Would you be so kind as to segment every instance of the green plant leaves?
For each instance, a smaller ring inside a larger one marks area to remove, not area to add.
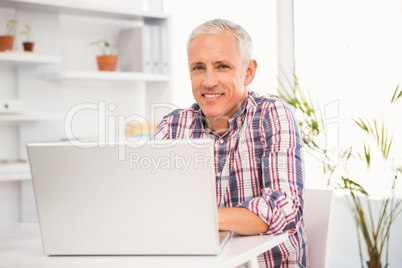
[[[308,146],[309,148],[317,150],[321,150],[320,146],[316,143],[316,139],[320,134],[324,134],[324,128],[322,124],[323,120],[322,120],[321,116],[316,113],[316,108],[313,103],[310,93],[302,88],[296,75],[293,75],[294,83],[287,78],[285,82],[286,84],[278,78],[279,87],[277,90],[277,94],[271,94],[270,97],[275,97],[281,99],[297,110],[301,112],[303,119],[298,121],[299,128],[301,133],[304,144]]]
[[[383,199],[380,206],[374,207],[368,193],[359,183],[345,175],[341,176],[341,180],[337,188],[341,189],[350,194],[350,206],[356,223],[361,263],[363,268],[363,259],[361,243],[364,241],[369,257],[368,265],[381,265],[381,257],[384,249],[386,252],[385,268],[389,265],[388,258],[388,249],[391,226],[394,221],[402,212],[402,199],[395,199],[394,194],[395,186],[398,176],[402,174],[402,163],[397,163],[397,168],[393,168],[394,175],[392,187],[388,193],[388,197]],[[282,81],[278,81],[282,89],[277,89],[277,95],[270,95],[279,98],[285,101],[303,116],[303,120],[299,120],[299,125],[303,141],[309,148],[319,150],[324,153],[323,160],[324,174],[329,173],[331,178],[335,173],[336,166],[330,166],[331,160],[327,150],[325,148],[321,148],[317,140],[320,134],[325,134],[322,118],[317,114],[310,95],[308,91],[301,88],[298,78],[294,75],[294,86],[287,78],[287,85],[284,85]],[[356,159],[356,155],[365,162],[368,169],[373,163],[375,157],[374,153],[379,152],[384,160],[388,162],[394,138],[393,134],[389,133],[387,126],[383,119],[352,119],[356,124],[367,136],[367,140],[363,140],[363,150],[360,152],[353,147],[340,150],[339,158],[346,168],[349,160],[353,158]],[[391,99],[391,104],[402,99],[402,91],[398,84]],[[374,212],[372,207],[377,209]],[[370,141],[375,141],[375,143],[370,143]],[[377,146],[378,150],[374,150]]]
[[[384,159],[387,160],[389,156],[389,154],[392,144],[393,139],[393,135],[389,136],[387,127],[385,125],[384,121],[381,121],[380,125],[378,124],[376,119],[373,119],[373,123],[370,123],[367,119],[367,122],[364,122],[363,119],[359,118],[358,120],[353,119],[354,122],[365,132],[371,137],[375,140],[381,152]],[[365,156],[367,151],[369,154],[370,148],[364,144]],[[370,165],[368,161],[368,166]],[[367,160],[367,155],[366,158]]]
[[[32,30],[30,25],[26,24],[25,26],[24,24],[24,28],[25,29],[21,30],[20,34],[23,35],[27,36],[26,37],[26,41],[27,41],[31,38],[33,38],[33,35]]]
[[[366,196],[368,196],[369,195],[363,187],[359,184],[348,178],[346,178],[342,176],[341,178],[343,183],[344,184],[340,186],[341,189],[349,191],[353,196],[356,196],[356,193],[360,193]]]
[[[7,20],[7,25],[6,23],[7,31],[7,35],[11,35],[14,28],[15,28],[18,26],[18,22],[19,21],[15,20],[10,19],[12,20]]]
[[[102,55],[109,55],[113,54],[114,50],[118,47],[115,45],[111,45],[111,43],[105,39],[100,39],[100,40],[92,42],[91,45],[97,45],[101,51]]]
[[[399,84],[396,88],[396,89],[391,100],[391,103],[395,102],[400,98],[402,97],[402,91],[399,87]]]

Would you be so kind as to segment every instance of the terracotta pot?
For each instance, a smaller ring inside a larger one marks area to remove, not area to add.
[[[117,55],[100,55],[102,56],[97,56],[97,60],[98,66],[99,71],[115,71],[116,69],[117,59]]]
[[[32,42],[23,42],[24,51],[30,51],[32,52],[34,48],[34,43]]]
[[[2,51],[13,50],[14,36],[7,35],[5,36],[0,36],[0,51]]]

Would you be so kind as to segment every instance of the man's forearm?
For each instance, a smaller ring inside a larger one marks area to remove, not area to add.
[[[257,215],[245,208],[237,207],[236,208],[230,207],[218,207],[219,230],[225,230],[232,231],[238,234],[243,235],[254,235],[268,231],[268,224],[258,217]]]

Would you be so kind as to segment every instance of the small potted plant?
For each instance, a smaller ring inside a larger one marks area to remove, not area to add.
[[[15,28],[16,28],[18,24],[17,20],[8,20],[7,23],[7,34],[5,35],[0,36],[0,51],[2,51],[13,50],[14,38],[13,32]]]
[[[115,71],[116,69],[117,59],[117,55],[113,53],[116,47],[115,45],[111,45],[107,40],[103,39],[91,43],[93,44],[91,45],[97,45],[101,50],[102,54],[97,56],[97,62],[99,71]]]
[[[25,51],[27,51],[32,52],[34,47],[34,42],[30,41],[33,37],[33,34],[31,30],[31,26],[27,24],[23,27],[25,28],[19,33],[27,38],[25,40],[23,43],[24,52]]]

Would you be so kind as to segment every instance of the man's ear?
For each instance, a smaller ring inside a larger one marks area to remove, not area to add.
[[[256,71],[256,70],[258,66],[256,60],[252,60],[254,59],[250,60],[249,64],[245,72],[244,86],[249,86],[252,82],[254,78]]]

